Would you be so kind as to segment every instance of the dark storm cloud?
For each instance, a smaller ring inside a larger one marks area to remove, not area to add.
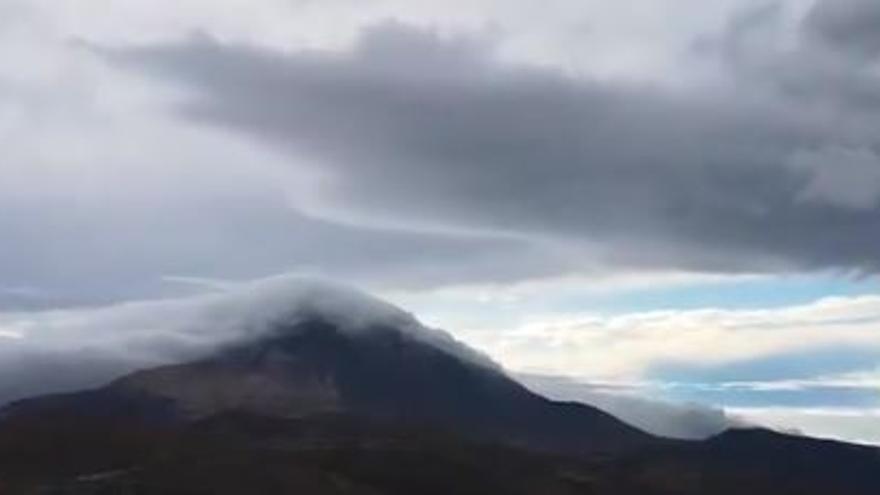
[[[831,137],[851,145],[877,145],[872,140],[864,141],[873,134],[870,130],[876,123],[876,112],[880,104],[880,93],[874,68],[880,45],[876,27],[880,24],[880,9],[875,2],[861,0],[817,1],[795,28],[793,44],[787,37],[784,3],[771,0],[764,4],[746,9],[733,16],[721,35],[699,44],[700,47],[713,46],[729,68],[734,79],[754,91],[776,90],[775,98],[793,106],[811,110],[800,115],[811,120],[824,132],[817,137],[817,142]]]
[[[880,164],[875,133],[880,116],[872,105],[853,106],[851,86],[838,88],[847,98],[812,99],[813,94],[790,90],[785,80],[820,77],[800,64],[809,44],[806,40],[827,7],[819,5],[800,29],[802,56],[797,62],[781,57],[763,61],[776,70],[762,78],[739,62],[731,66],[728,82],[679,90],[648,84],[628,84],[571,77],[548,68],[528,68],[498,61],[489,42],[476,38],[449,38],[391,23],[369,29],[351,51],[280,53],[253,47],[223,44],[201,36],[180,44],[135,48],[108,55],[117,62],[181,83],[193,91],[181,110],[191,119],[240,131],[316,163],[333,178],[322,194],[326,204],[372,218],[426,226],[499,232],[566,245],[616,265],[727,271],[779,271],[835,268],[874,271],[880,266]],[[835,78],[823,73],[821,86],[825,94],[836,94]]]
[[[810,14],[807,20],[807,26],[811,34],[821,41],[836,49],[840,50],[862,57],[873,57],[880,53],[880,4],[872,0],[820,0]]]

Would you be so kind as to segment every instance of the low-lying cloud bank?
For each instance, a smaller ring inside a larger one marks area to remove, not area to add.
[[[412,338],[421,340],[482,366],[496,367],[487,357],[463,345],[441,330],[424,328],[411,314],[359,291],[329,282],[299,277],[275,277],[270,279],[231,286],[221,292],[178,299],[127,303],[99,308],[27,312],[0,313],[0,403],[31,395],[93,386],[134,369],[195,359],[236,341],[264,336],[278,328],[277,324],[316,316],[335,324],[344,331],[359,332],[378,326],[394,326]]]
[[[709,406],[710,402],[691,402],[658,399],[668,393],[660,383],[591,383],[558,376],[527,374],[519,374],[521,381],[537,392],[558,400],[577,401],[593,405],[639,428],[667,437],[687,439],[704,439],[730,428],[761,426],[790,434],[832,439],[871,445],[880,445],[880,408],[872,407],[851,408],[835,404],[824,407],[805,405],[788,407],[777,405],[742,407]],[[871,392],[876,396],[880,387],[875,386]],[[777,398],[768,403],[780,402]]]
[[[527,386],[538,393],[557,400],[582,402],[599,408],[641,429],[666,437],[688,439],[704,439],[717,434],[731,427],[744,426],[745,422],[727,415],[723,409],[694,403],[684,403],[645,398],[646,390],[622,385],[582,383],[570,378],[546,375],[521,374],[517,377]]]
[[[812,436],[880,446],[880,409],[814,408],[791,408],[767,407],[765,408],[741,408],[731,409],[730,413],[751,423],[764,425],[784,431],[799,433],[806,433]]]

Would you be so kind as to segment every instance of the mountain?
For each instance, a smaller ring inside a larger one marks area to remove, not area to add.
[[[322,414],[343,414],[416,426],[431,425],[472,437],[540,451],[571,454],[612,453],[662,442],[602,412],[582,404],[551,401],[528,390],[492,363],[474,353],[457,352],[447,339],[442,346],[389,324],[368,326],[353,332],[314,315],[301,321],[277,324],[270,333],[252,341],[240,342],[194,362],[138,371],[95,390],[37,398],[13,403],[0,414],[8,418],[39,415],[61,414],[108,418],[129,418],[155,422],[190,422],[231,411],[281,418],[299,418]]]
[[[387,494],[509,494],[513,495],[614,494],[696,495],[701,494],[875,495],[880,492],[880,449],[778,434],[765,430],[731,430],[705,441],[675,441],[651,436],[587,405],[549,400],[526,389],[486,357],[441,332],[422,327],[411,315],[362,295],[323,289],[299,293],[290,310],[278,311],[289,294],[256,307],[262,319],[249,318],[235,337],[186,362],[139,370],[91,390],[38,397],[15,402],[0,410],[0,494],[59,493],[76,495],[102,493],[173,494],[295,493],[368,495]]]

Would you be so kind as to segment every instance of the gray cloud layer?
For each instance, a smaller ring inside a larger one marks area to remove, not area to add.
[[[830,49],[873,53],[869,34],[840,37],[846,26],[857,28],[879,9],[868,2],[848,2],[850,11],[832,2],[820,2],[802,23],[794,49],[753,51],[749,38],[774,19],[772,11],[753,16],[717,39],[717,57],[725,64],[723,81],[679,88],[600,81],[568,76],[554,70],[516,66],[499,61],[486,39],[446,37],[394,24],[380,25],[365,33],[351,52],[297,52],[286,54],[199,37],[180,44],[137,48],[113,53],[115,60],[187,86],[193,94],[180,108],[189,118],[246,133],[310,162],[329,176],[315,210],[406,225],[498,233],[567,246],[571,257],[588,255],[619,265],[725,271],[776,271],[835,268],[876,271],[880,262],[880,161],[875,133],[878,123],[876,79],[864,60],[829,56]],[[852,15],[851,9],[865,9],[866,14]]]
[[[281,198],[261,197],[254,193],[240,197],[190,198],[184,201],[114,209],[102,204],[87,205],[80,201],[40,201],[38,205],[5,202],[0,227],[5,237],[0,255],[0,309],[47,308],[188,293],[192,287],[171,283],[178,275],[241,280],[267,276],[289,270],[311,272],[347,281],[376,281],[399,288],[414,288],[451,283],[471,278],[499,281],[544,274],[567,268],[561,261],[554,267],[542,253],[526,242],[489,236],[412,233],[400,230],[343,225],[305,216],[285,205]]]
[[[668,84],[575,76],[553,68],[517,65],[501,57],[491,36],[441,34],[399,24],[381,24],[367,30],[351,48],[334,51],[279,51],[197,37],[186,42],[93,50],[37,42],[33,58],[44,58],[56,72],[18,75],[29,58],[23,58],[13,77],[0,73],[0,106],[4,136],[3,180],[0,184],[0,308],[46,308],[191,293],[192,287],[167,282],[180,276],[243,280],[296,270],[342,279],[374,289],[420,289],[471,283],[504,283],[554,276],[647,268],[727,272],[776,272],[834,268],[875,272],[880,251],[880,173],[876,55],[869,21],[877,9],[871,1],[820,2],[798,25],[794,42],[781,43],[781,9],[770,6],[732,18],[725,31],[701,38],[687,58],[691,65]],[[1,25],[0,38],[15,42],[21,31]],[[164,111],[169,98],[179,104],[177,113]]]
[[[878,28],[880,24],[880,7],[877,3],[870,0],[826,0],[818,2],[806,21],[809,32],[821,41],[836,49],[862,57],[871,58],[877,56],[880,51],[880,32]]]

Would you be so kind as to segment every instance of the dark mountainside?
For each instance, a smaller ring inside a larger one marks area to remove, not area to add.
[[[279,326],[268,335],[242,342],[196,362],[139,371],[94,390],[18,401],[0,411],[0,493],[164,493],[446,494],[450,493],[547,494],[728,494],[873,494],[880,493],[880,449],[788,436],[761,430],[733,430],[701,443],[666,440],[648,435],[590,406],[550,401],[527,390],[488,362],[473,359],[389,325],[374,325],[352,332],[318,316]]]

